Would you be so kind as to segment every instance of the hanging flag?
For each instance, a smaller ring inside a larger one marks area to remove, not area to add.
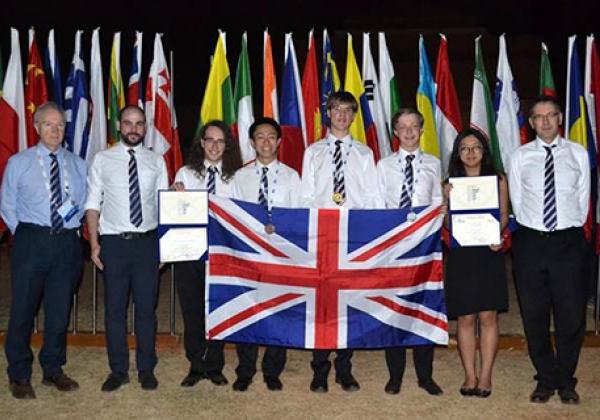
[[[54,29],[50,29],[48,37],[48,43],[44,60],[44,66],[47,74],[50,76],[51,82],[49,91],[51,100],[58,104],[62,108],[64,107],[63,94],[62,79],[59,61],[54,39]]]
[[[34,126],[34,113],[39,106],[48,101],[48,96],[45,75],[41,58],[35,38],[35,32],[32,27],[29,31],[29,55],[26,72],[25,81],[25,105],[27,133],[27,142],[29,148],[38,142],[38,135]]]
[[[263,73],[264,77],[263,82],[263,116],[272,118],[279,122],[279,112],[277,94],[277,85],[272,54],[271,38],[267,29],[264,33],[263,62]]]
[[[255,158],[255,152],[250,144],[248,132],[251,125],[254,122],[252,96],[252,88],[250,68],[247,46],[247,35],[245,31],[242,37],[242,43],[241,50],[237,65],[234,94],[234,103],[236,104],[237,118],[237,125],[236,130],[243,162],[249,162]]]
[[[539,74],[539,95],[548,96],[552,97],[556,99],[558,98],[557,92],[555,86],[550,62],[549,58],[548,49],[545,43],[541,43],[540,73]]]
[[[352,42],[352,36],[348,33],[347,50],[347,59],[344,86],[344,90],[353,94],[358,104],[358,109],[355,115],[354,120],[350,128],[350,133],[354,139],[368,145],[372,149],[375,161],[379,160],[381,156],[380,154],[376,128],[369,109],[369,106],[364,87],[354,52]]]
[[[143,109],[143,84],[141,80],[142,52],[143,33],[136,30],[136,38],[134,43],[131,70],[128,82],[127,93],[127,105],[136,105]]]
[[[503,165],[506,169],[512,152],[522,144],[527,143],[527,134],[525,120],[521,107],[520,101],[517,90],[508,59],[505,36],[503,33],[499,39],[499,51],[494,99],[494,109],[496,113],[496,128]]]
[[[378,42],[379,48],[379,84],[388,131],[390,138],[394,136],[391,120],[393,116],[398,110],[401,102],[398,91],[397,80],[395,76],[394,68],[389,53],[384,32],[379,32]]]
[[[94,155],[107,147],[107,126],[103,78],[99,36],[99,27],[93,31],[92,38],[90,69],[90,89],[91,117],[88,147],[86,154],[86,161],[91,164]]]
[[[422,34],[419,38],[419,84],[416,97],[417,108],[424,117],[423,132],[420,145],[422,151],[440,158],[440,149],[437,134],[435,117],[436,113],[436,96],[435,87]]]
[[[365,90],[370,112],[376,128],[379,149],[381,158],[391,155],[391,148],[387,123],[378,79],[373,59],[370,48],[370,33],[363,33],[363,52],[362,73]]]
[[[321,138],[322,134],[319,88],[319,84],[317,68],[316,47],[314,37],[314,32],[311,28],[308,39],[308,50],[302,77],[302,95],[304,102],[306,134],[308,146]]]
[[[577,48],[575,44],[576,36],[574,35],[568,39],[568,59],[567,82],[566,119],[565,130],[569,139],[582,145],[588,152],[590,163],[592,169],[596,167],[596,150],[586,107],[578,57]]]
[[[450,66],[447,47],[447,41],[445,35],[440,34],[440,43],[437,60],[435,77],[436,93],[436,125],[440,148],[440,155],[443,173],[447,174],[449,161],[453,146],[454,141],[457,135],[462,129],[460,110],[457,94]]]
[[[220,30],[207,83],[201,107],[199,123],[197,128],[196,135],[198,135],[200,128],[207,122],[215,119],[224,121],[227,125],[232,126],[236,120],[231,81],[229,68],[226,57],[224,35]]]
[[[285,38],[285,48],[284,69],[282,77],[282,81],[279,116],[282,133],[282,140],[279,147],[279,160],[294,169],[301,175],[303,153],[306,147],[306,132],[303,99],[300,79],[295,50],[291,33],[286,33]]]
[[[327,134],[327,128],[329,125],[329,120],[326,107],[328,97],[334,92],[340,91],[341,87],[341,84],[336,64],[334,59],[330,40],[326,28],[323,32],[323,72],[321,82],[321,107],[322,129],[321,137],[325,137]]]
[[[600,57],[596,45],[593,33],[586,38],[586,61],[584,82],[585,84],[585,93],[586,103],[592,134],[595,138],[597,151],[600,151]]]
[[[76,32],[74,53],[70,70],[67,79],[65,93],[65,108],[67,123],[65,135],[65,141],[69,150],[76,154],[85,160],[88,145],[90,124],[89,115],[89,99],[86,79],[85,66],[81,49],[81,36],[84,32],[80,30]]]
[[[182,159],[176,115],[173,101],[172,82],[164,52],[160,34],[156,34],[154,44],[154,54],[147,80],[145,109],[147,121],[147,133],[143,144],[164,156],[169,176],[169,184],[173,182],[175,174],[182,165]]]
[[[125,107],[125,95],[120,64],[120,46],[121,36],[120,32],[115,32],[113,38],[110,66],[110,75],[108,83],[108,89],[107,98],[108,106],[107,110],[108,128],[108,141],[110,145],[114,144],[120,140],[118,128],[118,118],[120,110]]]
[[[488,82],[485,70],[480,43],[481,35],[475,38],[475,65],[473,87],[471,108],[470,123],[471,128],[479,130],[485,137],[488,140],[496,170],[500,171],[504,171],[495,125],[495,114],[492,101]]]

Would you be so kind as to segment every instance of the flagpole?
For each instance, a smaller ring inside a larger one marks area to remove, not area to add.
[[[175,314],[175,283],[174,264],[170,264],[170,314],[169,312],[170,320],[170,334],[173,335],[175,334],[176,325]],[[170,103],[169,103],[171,115],[171,121],[175,121],[174,108],[174,54],[173,50],[169,50],[169,59],[171,86],[170,98],[169,99]]]

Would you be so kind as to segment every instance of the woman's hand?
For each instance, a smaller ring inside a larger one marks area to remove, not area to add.
[[[497,252],[502,249],[503,246],[501,242],[500,244],[495,244],[489,245],[489,247],[492,251]]]
[[[181,182],[176,182],[170,187],[176,191],[184,191],[185,189],[185,187],[183,183]]]

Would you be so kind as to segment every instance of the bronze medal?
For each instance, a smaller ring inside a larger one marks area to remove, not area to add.
[[[264,229],[267,234],[272,234],[274,233],[276,229],[275,230],[275,225],[271,223],[269,223],[265,225],[265,229]]]

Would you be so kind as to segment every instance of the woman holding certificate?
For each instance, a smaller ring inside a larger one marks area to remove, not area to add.
[[[498,344],[498,330],[497,313],[508,310],[508,296],[504,255],[500,252],[502,245],[498,243],[487,246],[451,246],[447,259],[445,285],[447,310],[449,319],[458,319],[457,333],[458,347],[466,378],[460,390],[461,395],[468,396],[489,397],[492,389],[492,371]],[[496,202],[499,209],[499,234],[508,222],[508,188],[506,177],[495,169],[490,150],[487,141],[479,131],[468,128],[457,135],[449,163],[448,173],[450,178],[459,178],[455,181],[467,181],[465,177],[477,177],[494,176],[498,187],[493,189],[498,195]],[[453,185],[448,181],[444,187],[444,199],[446,204],[450,198],[450,214],[446,219],[446,224],[455,223],[453,212],[453,197],[458,191],[451,192]],[[480,371],[478,376],[476,371],[477,342],[475,331],[477,319],[480,327]],[[468,192],[468,200],[482,193],[483,188],[473,178],[473,186]],[[468,210],[461,215],[472,213]]]
[[[190,370],[181,383],[182,387],[192,387],[201,379],[208,378],[216,385],[224,385],[228,383],[222,371],[224,365],[223,342],[217,341],[206,341],[205,336],[205,310],[204,299],[206,267],[204,262],[191,261],[175,263],[175,278],[184,324],[184,345],[187,358],[190,362]],[[188,164],[178,170],[173,188],[180,191],[198,189],[206,190],[211,194],[230,196],[231,185],[235,173],[242,165],[239,148],[228,126],[223,121],[213,120],[202,126],[199,137],[193,141],[188,158]]]

